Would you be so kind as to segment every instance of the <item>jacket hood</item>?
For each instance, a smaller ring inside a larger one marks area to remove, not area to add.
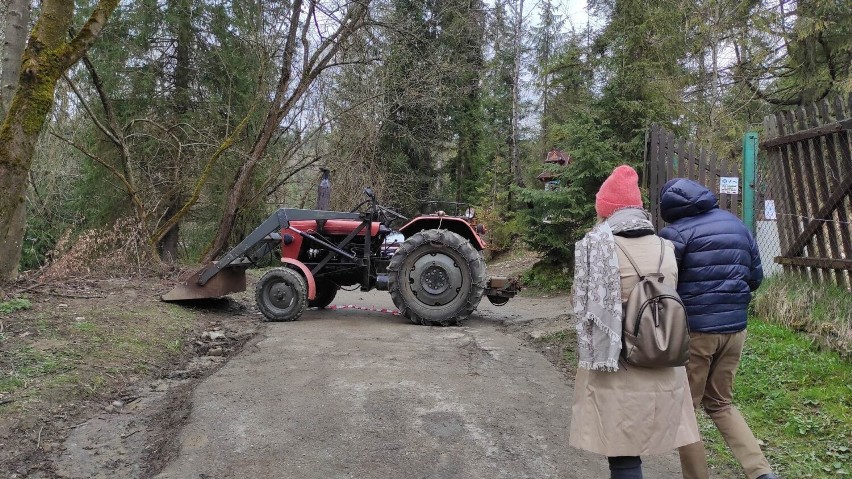
[[[676,178],[667,182],[661,189],[660,213],[664,221],[671,223],[682,218],[696,216],[718,207],[718,199],[711,191],[694,181],[682,178]]]

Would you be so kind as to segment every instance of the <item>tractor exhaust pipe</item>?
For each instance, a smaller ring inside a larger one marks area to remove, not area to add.
[[[330,170],[321,166],[322,176],[318,188],[317,193],[316,210],[329,210],[330,204],[331,185],[330,180]]]

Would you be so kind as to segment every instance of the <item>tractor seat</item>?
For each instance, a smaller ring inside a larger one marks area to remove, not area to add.
[[[361,225],[362,222],[358,220],[336,219],[325,220],[325,225],[318,229],[317,224],[317,220],[304,220],[290,221],[289,225],[301,231],[308,233],[318,232],[322,234],[346,236]],[[375,236],[380,232],[381,222],[372,222],[371,227],[371,236]],[[363,236],[366,230],[362,229],[357,235]]]

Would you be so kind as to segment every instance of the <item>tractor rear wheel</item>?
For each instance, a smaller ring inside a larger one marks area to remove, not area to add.
[[[308,300],[308,308],[317,308],[321,309],[327,307],[334,299],[339,288],[337,284],[327,279],[316,279],[316,297],[312,300]]]
[[[395,304],[402,314],[416,324],[439,326],[457,325],[474,311],[482,298],[486,281],[485,263],[480,252],[475,249],[468,240],[451,231],[433,229],[419,232],[407,239],[393,256],[388,267],[389,276],[388,289]]]
[[[268,321],[295,321],[301,316],[307,306],[307,287],[304,278],[294,270],[287,268],[276,268],[267,272],[256,284],[255,295],[257,306]]]

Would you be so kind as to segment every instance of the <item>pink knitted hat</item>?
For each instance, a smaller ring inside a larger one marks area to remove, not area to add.
[[[622,165],[615,168],[610,176],[605,180],[596,196],[595,208],[598,215],[603,218],[611,216],[616,210],[627,207],[636,207],[641,208],[643,205],[641,195],[638,184],[638,174],[633,168],[627,165]]]

